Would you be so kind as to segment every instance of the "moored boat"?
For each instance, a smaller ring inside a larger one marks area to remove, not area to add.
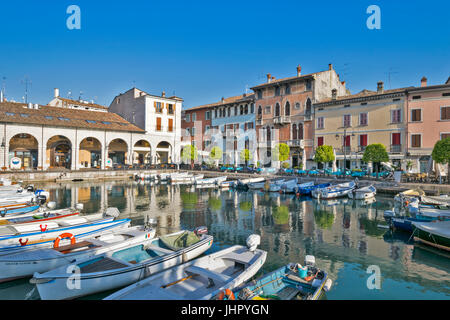
[[[353,189],[352,192],[348,193],[348,197],[352,199],[363,200],[375,197],[376,193],[376,188],[372,185],[357,189]]]
[[[349,182],[343,183],[328,187],[313,190],[311,194],[315,198],[328,199],[346,196],[356,188],[356,184],[353,180]]]
[[[55,248],[43,248],[28,250],[24,250],[6,255],[0,257],[0,268],[2,271],[0,274],[0,282],[31,276],[36,272],[42,273],[60,266],[65,265],[113,250],[116,250],[134,245],[140,244],[154,237],[155,233],[155,229],[147,229],[142,226],[134,226],[136,227],[123,228],[113,232],[86,239],[83,241]]]
[[[301,188],[305,188],[310,187],[314,185],[314,182],[312,181],[300,184],[297,183],[297,181],[294,183],[283,184],[281,189],[283,193],[297,193],[297,191]]]
[[[311,195],[311,192],[316,189],[326,188],[327,187],[331,186],[331,183],[326,183],[322,184],[314,185],[302,187],[299,186],[296,191],[296,194],[303,195]]]
[[[124,249],[115,250],[83,260],[79,260],[73,266],[78,268],[77,280],[80,286],[75,290],[68,288],[67,282],[73,273],[67,271],[67,266],[62,266],[43,273],[35,273],[30,282],[36,284],[40,296],[42,300],[69,299],[126,286],[169,268],[188,261],[198,256],[207,250],[212,245],[213,237],[203,233],[183,230],[163,237],[150,239],[144,244],[134,245]]]
[[[262,266],[266,260],[267,252],[256,248],[259,243],[259,236],[252,235],[248,238],[247,246],[236,245],[166,270],[134,284],[119,291],[105,298],[105,300],[206,300],[220,298],[222,292],[232,290],[255,275]]]
[[[443,250],[450,251],[450,221],[421,222],[414,221],[412,224],[414,228],[413,235],[415,241],[418,241],[428,245],[436,247]]]
[[[319,269],[315,266],[315,258],[312,256],[305,256],[305,266],[295,263],[291,263],[265,275],[235,291],[236,298],[240,300],[318,300],[323,291],[329,291],[331,287],[332,283],[328,276],[327,272]]]

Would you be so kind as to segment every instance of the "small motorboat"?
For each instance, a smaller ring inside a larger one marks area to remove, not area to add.
[[[223,176],[219,177],[209,178],[203,179],[199,179],[195,181],[195,185],[212,184],[219,185],[227,180],[227,176]]]
[[[294,193],[296,194],[299,189],[302,188],[310,187],[314,185],[314,182],[312,181],[304,183],[301,184],[295,183],[287,183],[282,185],[281,191],[284,193]]]
[[[105,300],[207,300],[224,298],[223,292],[229,292],[238,286],[247,281],[256,274],[265,262],[267,254],[267,252],[256,248],[259,244],[260,240],[259,236],[255,235],[251,235],[247,240],[247,246],[236,245],[166,270],[129,286],[105,298]]]
[[[348,193],[348,197],[352,199],[361,200],[363,200],[375,197],[376,193],[376,188],[372,185],[357,189],[353,189],[352,192]]]
[[[235,291],[234,295],[240,300],[318,300],[323,291],[329,291],[332,285],[332,280],[328,278],[328,273],[315,267],[315,257],[309,255],[305,257],[305,265],[304,267],[297,263],[291,263],[263,276],[247,285]]]
[[[235,181],[224,181],[226,182],[221,182],[219,185],[220,189],[225,190],[235,187],[236,183]]]
[[[126,248],[135,245],[141,244],[155,236],[155,230],[151,228],[147,229],[142,226],[134,226],[136,227],[123,228],[113,232],[86,239],[83,241],[54,248],[45,248],[25,250],[2,256],[0,256],[0,268],[2,271],[0,274],[0,282],[8,281],[24,277],[32,276],[36,272],[42,273],[60,266],[82,260],[111,251]]]
[[[265,178],[261,177],[260,178],[256,178],[240,179],[237,181],[236,188],[239,189],[243,190],[247,190],[251,187],[248,186],[251,184],[259,183],[263,183],[265,180]],[[261,189],[262,187],[258,188]]]
[[[350,181],[350,182],[339,184],[325,188],[317,189],[313,190],[311,194],[314,198],[321,199],[328,199],[346,196],[356,188],[356,184],[354,181]]]
[[[443,250],[450,251],[450,221],[422,222],[413,221],[412,224],[414,228],[413,232],[414,240]]]
[[[30,282],[36,285],[42,300],[55,300],[70,299],[130,285],[154,274],[158,274],[167,269],[188,261],[202,254],[212,246],[213,236],[205,234],[206,228],[199,228],[194,232],[185,230],[157,238],[147,239],[144,243],[131,245],[127,247],[114,250],[82,260],[78,260],[70,265],[78,269],[77,280],[79,285],[76,291],[66,285],[72,274],[67,272],[68,264],[43,273],[35,273]]]
[[[330,184],[332,183],[325,183],[323,184],[314,185],[303,187],[298,187],[297,191],[296,189],[296,194],[303,195],[311,195],[311,192],[316,189],[326,188],[332,185]]]

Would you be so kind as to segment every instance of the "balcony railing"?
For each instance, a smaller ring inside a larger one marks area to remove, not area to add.
[[[291,121],[290,117],[286,116],[279,116],[274,118],[274,124],[287,124],[291,123]]]
[[[402,151],[402,145],[391,145],[390,148],[390,152],[393,153],[401,153]]]
[[[300,139],[293,139],[295,140],[291,140],[287,141],[288,146],[291,147],[297,147],[304,148],[305,143],[304,140]]]

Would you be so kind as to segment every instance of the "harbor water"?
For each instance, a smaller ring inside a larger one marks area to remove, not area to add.
[[[394,207],[394,197],[378,195],[375,201],[352,200],[345,198],[327,201],[276,193],[266,193],[259,191],[238,191],[234,190],[198,189],[192,186],[163,184],[153,185],[131,181],[83,182],[65,184],[47,183],[35,186],[49,190],[50,200],[57,202],[57,208],[72,207],[77,203],[83,203],[85,215],[100,212],[109,207],[117,207],[121,213],[120,218],[131,218],[133,225],[141,225],[156,218],[157,235],[167,234],[183,229],[193,229],[198,226],[206,226],[210,234],[214,236],[214,243],[208,253],[236,244],[245,245],[246,238],[252,234],[259,234],[261,238],[260,248],[268,252],[267,260],[259,274],[269,272],[290,262],[303,263],[305,255],[315,255],[317,267],[327,271],[333,282],[332,289],[321,297],[328,300],[350,299],[417,299],[448,300],[450,296],[450,253],[414,243],[408,234],[389,230],[383,217],[383,212]],[[39,299],[39,295],[34,285],[30,284],[28,278],[0,284],[0,300],[16,300]],[[88,299],[101,299],[112,292],[106,292],[83,298]]]

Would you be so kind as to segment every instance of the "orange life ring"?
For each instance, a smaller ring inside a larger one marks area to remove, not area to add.
[[[60,235],[55,239],[53,248],[58,248],[59,246],[59,244],[62,239],[69,238],[71,241],[71,245],[75,244],[76,243],[76,239],[74,235],[70,233],[64,233]]]
[[[225,289],[225,290],[220,292],[218,296],[219,301],[220,300],[224,300],[225,296],[227,299],[228,300],[235,300],[235,297],[233,292],[229,289]]]

